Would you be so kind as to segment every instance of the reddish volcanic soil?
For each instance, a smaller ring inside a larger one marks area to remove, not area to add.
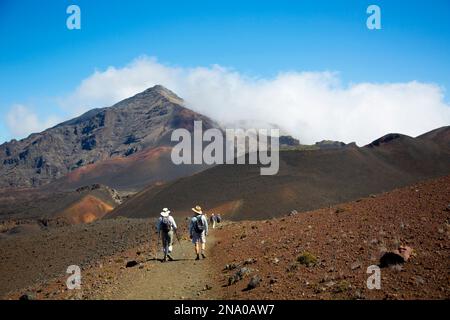
[[[89,223],[101,218],[105,216],[109,212],[113,210],[112,206],[97,198],[91,195],[87,195],[79,201],[73,204],[69,207],[59,214],[59,216],[67,218],[68,221],[73,224],[84,223]]]
[[[148,220],[118,218],[102,220],[86,225],[66,226],[23,235],[10,235],[0,241],[0,273],[9,275],[0,279],[0,297],[4,299],[16,299],[26,292],[38,299],[231,299],[450,299],[450,175],[393,191],[328,208],[290,215],[276,219],[261,221],[224,222],[210,234],[206,260],[194,261],[193,249],[186,236],[186,221],[178,218],[182,245],[176,242],[174,246],[175,261],[163,264],[155,260],[156,248],[155,233],[151,231],[156,213]],[[381,269],[381,290],[369,290],[366,285],[368,265],[378,265],[383,251],[396,249],[402,244],[413,248],[411,258],[403,264]],[[68,291],[65,287],[66,269],[69,264],[81,265],[83,275],[82,290]],[[244,266],[249,273],[229,286],[229,278]],[[298,261],[298,257],[307,252],[317,261],[307,266]],[[259,286],[251,290],[244,290],[255,275],[260,278]],[[129,268],[125,267],[128,261],[136,261],[136,266]]]
[[[352,299],[356,298],[379,299],[450,299],[450,175],[443,178],[333,207],[262,222],[248,222],[236,223],[218,231],[217,237],[222,239],[215,249],[215,261],[221,270],[228,264],[241,263],[250,258],[258,261],[245,265],[253,271],[248,277],[233,285],[225,287],[225,297],[235,299]],[[378,264],[382,251],[397,249],[399,245],[408,245],[414,249],[413,257],[403,265],[381,269],[381,290],[367,290],[366,281],[369,276],[366,272],[368,266]],[[296,262],[296,258],[306,251],[317,257],[317,265],[308,267]],[[258,275],[262,280],[260,287],[250,291],[243,291],[252,275]],[[235,273],[236,269],[223,272],[222,284],[227,285],[228,276]]]

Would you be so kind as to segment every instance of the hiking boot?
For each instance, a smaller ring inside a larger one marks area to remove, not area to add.
[[[166,256],[162,259],[161,263],[162,262],[164,262],[162,263],[167,262],[167,257]]]
[[[170,255],[167,256],[167,257],[169,261],[173,261],[174,260],[172,256]]]
[[[196,260],[200,260],[200,256],[198,254],[195,259]]]
[[[206,259],[206,255],[203,253],[201,254],[203,259]]]

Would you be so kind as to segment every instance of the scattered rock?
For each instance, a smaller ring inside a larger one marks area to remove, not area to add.
[[[298,263],[294,262],[294,263],[289,264],[286,269],[286,272],[292,272],[298,269]]]
[[[258,260],[254,258],[250,258],[246,260],[243,262],[243,265],[247,265],[256,263],[257,261]]]
[[[348,291],[351,287],[351,285],[348,281],[344,280],[340,281],[339,281],[334,288],[333,292],[336,293],[340,293]]]
[[[130,268],[135,266],[139,264],[138,263],[136,260],[130,260],[132,261],[128,261],[126,264],[126,268]]]
[[[355,270],[361,267],[361,263],[358,261],[357,261],[351,264],[351,270]]]
[[[231,263],[226,265],[225,264],[224,270],[227,271],[227,270],[230,271],[235,269],[239,266],[235,263]]]
[[[203,291],[207,291],[213,289],[211,288],[213,287],[208,284],[206,284],[203,289]]]
[[[236,283],[241,280],[247,275],[251,272],[249,268],[243,267],[242,267],[234,274],[228,278],[228,285],[231,285]]]
[[[356,290],[354,294],[354,298],[358,300],[366,299],[365,298],[365,297],[361,292],[360,290]]]
[[[400,246],[398,250],[399,251],[393,251],[399,254],[403,257],[405,261],[408,261],[413,253],[413,249],[411,247],[407,246]]]
[[[29,293],[24,293],[23,295],[19,297],[19,300],[36,300],[36,298],[35,294],[28,292]]]
[[[247,286],[246,290],[252,290],[260,286],[261,281],[262,281],[261,279],[258,275],[254,275],[250,280]]]
[[[403,264],[405,261],[403,257],[398,254],[391,252],[387,252],[380,258],[380,262],[379,266],[382,268],[390,266],[399,264]]]
[[[306,251],[305,250],[297,259],[297,261],[301,264],[308,266],[306,267],[311,267],[316,265],[317,263],[317,258],[312,254]]]

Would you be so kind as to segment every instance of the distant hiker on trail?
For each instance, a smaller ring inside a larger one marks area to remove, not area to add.
[[[213,212],[210,218],[210,221],[212,225],[212,228],[215,229],[215,225],[216,225],[217,218]]]
[[[203,213],[201,207],[197,205],[194,209],[193,207],[192,210],[195,214],[191,219],[189,227],[190,238],[192,239],[192,243],[195,245],[196,259],[194,260],[200,260],[200,252],[204,260],[206,258],[205,253],[206,236],[208,235],[208,223],[207,219]]]
[[[177,228],[176,222],[172,216],[170,216],[170,212],[167,207],[162,209],[164,210],[160,213],[161,217],[159,217],[157,225],[157,229],[158,233],[162,240],[163,249],[164,255],[163,262],[166,262],[168,260],[173,261],[171,254],[173,246],[174,232]]]

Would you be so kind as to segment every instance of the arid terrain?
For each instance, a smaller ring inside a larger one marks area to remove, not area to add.
[[[192,134],[194,121],[201,120],[204,128],[224,129],[219,123],[187,108],[182,99],[168,89],[157,85],[107,108],[94,109],[78,117],[19,141],[13,140],[0,146],[0,297],[7,299],[27,298],[44,299],[397,299],[449,299],[450,199],[450,126],[445,126],[415,137],[390,132],[365,146],[326,140],[310,145],[303,145],[294,137],[287,135],[280,136],[280,166],[277,175],[262,176],[258,165],[173,164],[170,156],[175,143],[171,139],[171,133],[180,127]],[[220,213],[226,221],[210,234],[206,261],[193,261],[194,253],[186,231],[192,206],[199,204],[209,213]],[[161,252],[154,226],[160,210],[169,206],[180,227],[175,249],[176,260],[166,264],[160,262]],[[367,290],[367,266],[382,264],[382,286],[380,290]],[[82,290],[67,290],[67,268],[73,264],[82,269]]]
[[[388,192],[309,212],[287,212],[284,217],[260,221],[225,222],[211,232],[206,260],[194,261],[193,249],[186,236],[186,221],[180,220],[181,245],[176,241],[174,254],[177,261],[165,263],[157,261],[156,240],[151,220],[117,218],[100,220],[87,225],[77,225],[48,228],[32,234],[9,235],[0,240],[1,275],[0,293],[3,298],[16,299],[27,293],[27,298],[48,299],[234,299],[450,299],[450,175]],[[411,256],[406,262],[381,268],[381,290],[369,290],[366,286],[368,265],[378,265],[384,252],[396,250],[400,245],[412,248]],[[82,269],[82,290],[67,290],[65,269],[71,264],[78,264]],[[251,279],[253,283],[250,290],[246,290]]]

